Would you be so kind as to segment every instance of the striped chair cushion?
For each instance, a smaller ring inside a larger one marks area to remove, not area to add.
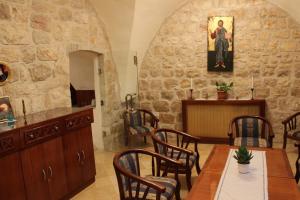
[[[163,132],[157,132],[155,136],[161,141],[164,142],[166,142],[166,134]],[[159,144],[156,144],[158,145],[158,153],[164,155],[166,155],[166,151],[163,145]]]
[[[260,147],[268,147],[268,143],[266,139],[254,137],[236,137],[234,140],[234,145],[237,146],[243,146]]]
[[[129,111],[128,114],[129,122],[131,127],[141,126],[142,124],[142,120],[141,113],[138,111]]]
[[[162,194],[160,199],[163,200],[171,200],[176,190],[176,187],[177,183],[175,179],[164,177],[146,176],[145,178],[150,181],[160,184],[166,187],[166,191]],[[148,200],[155,200],[156,198],[156,190],[150,188],[146,198]],[[142,184],[140,185],[139,194],[139,198],[142,198],[147,188],[148,187]],[[137,182],[133,182],[131,186],[132,188],[132,196],[135,197],[137,188]],[[129,193],[128,189],[125,193],[127,198],[128,196],[129,198]]]
[[[197,157],[197,153],[195,151],[194,154],[189,156],[189,167],[192,168],[195,163]],[[179,153],[178,151],[174,151],[173,153],[173,157],[171,151],[169,148],[167,156],[170,158],[177,159]],[[178,160],[182,161],[183,164],[186,165],[186,161],[187,155],[186,153],[181,153],[180,158]]]
[[[132,135],[136,135],[141,134],[150,133],[155,129],[148,123],[147,122],[145,126],[131,126],[129,129],[129,130],[131,134]]]
[[[119,159],[119,163],[122,168],[133,174],[138,175],[137,160],[136,154],[132,153],[133,154],[128,154],[124,155]],[[123,186],[126,191],[128,187],[128,182],[125,177],[126,176],[121,175]]]
[[[262,132],[262,126],[263,122],[261,120],[254,118],[242,118],[237,121],[238,129],[238,130],[240,137],[256,137],[256,138],[260,137],[260,136]]]
[[[293,137],[299,137],[300,139],[300,128],[297,127],[296,129],[288,131],[288,135],[292,136]]]

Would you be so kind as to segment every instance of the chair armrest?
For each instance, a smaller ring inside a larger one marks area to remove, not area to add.
[[[142,178],[138,176],[131,174],[127,174],[126,172],[126,176],[127,176],[136,181],[141,183],[154,189],[159,191],[160,193],[164,193],[166,191],[166,187],[162,185],[152,181],[150,181],[144,178]]]
[[[138,109],[139,111],[144,112],[148,114],[152,117],[154,121],[159,122],[159,119],[151,112],[147,110],[142,109]]]
[[[183,164],[182,161],[172,159],[166,156],[159,154],[155,152],[148,151],[141,149],[136,149],[135,151],[143,154],[147,154],[147,155],[155,157],[175,165],[181,166]]]
[[[191,155],[193,155],[193,151],[183,148],[182,148],[169,144],[156,139],[155,137],[154,139],[156,142],[161,144],[162,145],[175,150],[178,151]]]
[[[191,140],[194,140],[192,141],[199,143],[197,142],[201,142],[201,138],[193,136],[187,133],[171,129],[162,129],[164,128],[157,130],[159,131],[163,131],[170,132],[180,135],[184,137],[186,137]]]

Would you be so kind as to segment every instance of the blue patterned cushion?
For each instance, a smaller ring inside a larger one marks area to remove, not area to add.
[[[261,138],[249,137],[238,137],[234,139],[234,145],[237,146],[242,146],[259,147],[268,147],[268,143],[266,139]]]
[[[135,135],[149,133],[154,130],[153,127],[145,126],[136,126],[128,128],[130,129],[130,133],[133,135]]]
[[[296,131],[292,133],[292,136],[295,137],[300,138],[300,131]]]
[[[191,169],[195,163],[197,157],[197,153],[195,151],[194,154],[189,156],[189,165]],[[174,151],[173,154],[173,156],[171,151],[169,148],[167,156],[173,159],[177,159],[179,153],[178,151]],[[181,153],[181,154],[178,160],[182,161],[183,164],[186,165],[186,161],[187,155],[186,153]]]
[[[261,120],[256,119],[258,118],[242,118],[237,121],[240,135],[240,137],[253,137],[258,138],[260,136],[262,128],[262,125]]]
[[[146,176],[145,178],[150,181],[160,184],[166,187],[166,191],[162,194],[160,199],[163,200],[171,200],[175,192],[177,183],[175,179],[164,177]],[[148,200],[155,200],[156,198],[156,190],[150,188],[146,198]],[[139,194],[139,198],[142,198],[147,188],[148,187],[142,184],[140,185]],[[135,197],[137,188],[137,182],[133,182],[131,188],[132,186],[132,196]],[[129,197],[129,193],[127,189],[126,193],[126,197]]]
[[[142,126],[142,122],[141,113],[138,111],[131,111],[127,114],[129,114],[129,118],[130,126],[133,127]]]
[[[163,142],[166,142],[166,133],[164,132],[157,132],[155,135],[157,138],[158,139]],[[164,149],[164,146],[160,144],[156,144],[158,145],[158,149],[159,153],[158,151],[159,154],[166,155],[166,153]]]
[[[132,174],[138,175],[137,160],[136,154],[134,153],[130,153],[132,154],[127,154],[122,156],[119,160],[119,163],[122,168],[126,170]],[[125,177],[126,176],[121,175],[123,186],[126,191],[128,187],[128,183]]]

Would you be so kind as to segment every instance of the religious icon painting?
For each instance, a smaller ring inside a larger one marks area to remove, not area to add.
[[[233,48],[234,39],[233,36],[234,22],[234,18],[229,16],[230,17],[209,17],[208,20],[208,71],[221,72],[233,72],[233,57],[234,53]]]

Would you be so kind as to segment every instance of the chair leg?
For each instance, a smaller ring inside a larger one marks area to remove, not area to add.
[[[298,184],[300,177],[299,171],[297,171],[295,177],[296,183]]]
[[[192,187],[191,180],[191,170],[188,170],[186,173],[186,177],[187,187],[189,191],[190,191]]]
[[[181,199],[180,196],[180,185],[179,181],[178,181],[175,193],[176,199],[176,200],[180,200]]]
[[[201,171],[199,163],[199,159],[197,162],[196,160],[196,170],[198,175],[199,175]]]
[[[124,140],[125,146],[128,146],[129,142],[129,137],[127,132],[125,132],[124,136]]]
[[[287,149],[286,148],[287,139],[284,135],[283,138],[284,136],[283,141],[283,149]]]
[[[147,144],[147,138],[148,137],[144,136],[144,143]]]

